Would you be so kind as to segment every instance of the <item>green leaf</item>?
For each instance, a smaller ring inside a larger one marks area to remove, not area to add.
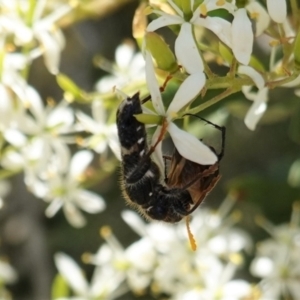
[[[208,16],[213,17],[218,17],[226,20],[230,22],[234,21],[233,20],[233,15],[229,13],[226,9],[221,8],[219,9],[212,10],[207,13]]]

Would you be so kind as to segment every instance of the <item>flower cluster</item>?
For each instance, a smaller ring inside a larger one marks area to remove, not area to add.
[[[60,55],[65,43],[62,31],[57,23],[74,8],[74,4],[60,1],[53,3],[41,0],[37,1],[1,1],[0,28],[1,51],[0,110],[1,156],[0,160],[3,176],[10,176],[20,172],[24,172],[24,181],[29,191],[50,204],[46,211],[46,215],[51,217],[62,207],[69,222],[78,228],[85,224],[85,220],[76,206],[90,213],[97,213],[103,210],[105,206],[103,198],[82,188],[82,184],[87,176],[87,169],[93,158],[92,152],[86,150],[76,153],[73,157],[69,146],[80,143],[78,136],[85,132],[90,132],[90,137],[86,140],[80,139],[82,147],[88,147],[103,155],[108,145],[119,158],[119,147],[117,142],[115,125],[106,123],[105,117],[107,109],[101,105],[101,100],[95,99],[93,106],[93,121],[80,111],[76,113],[70,104],[64,99],[57,103],[51,99],[43,100],[34,86],[28,84],[27,79],[33,60],[43,55],[45,64],[49,72],[55,75],[59,72]]]
[[[262,299],[299,299],[300,295],[299,283],[300,269],[300,259],[299,255],[300,251],[300,222],[300,206],[298,201],[294,205],[291,219],[289,224],[283,224],[275,226],[266,220],[260,218],[259,223],[272,237],[263,241],[258,244],[256,256],[252,263],[250,270],[255,277],[263,278],[259,284],[262,292]]]
[[[172,29],[178,33],[175,43],[175,52],[178,63],[191,77],[198,73],[197,83],[198,93],[207,86],[213,89],[214,77],[204,59],[207,49],[211,49],[214,54],[218,57],[218,61],[225,65],[230,66],[229,77],[240,76],[251,80],[236,89],[234,80],[224,95],[220,94],[218,100],[212,99],[212,104],[239,90],[244,93],[245,97],[253,102],[245,117],[245,125],[253,131],[267,108],[268,96],[268,91],[271,85],[266,82],[267,75],[263,74],[263,67],[256,62],[253,53],[254,38],[259,37],[266,33],[273,21],[282,26],[283,30],[269,37],[275,40],[269,39],[271,47],[269,49],[273,58],[280,44],[289,43],[295,42],[294,38],[296,34],[287,18],[287,12],[286,1],[267,1],[267,9],[256,0],[249,1],[245,7],[240,7],[236,2],[205,0],[199,5],[198,1],[182,1],[168,0],[169,8],[155,1],[151,1],[156,8],[151,11],[159,16],[148,25],[147,32],[151,32],[163,27],[173,25]],[[284,57],[276,62],[270,61],[269,71],[272,77],[292,82],[294,87],[298,82],[293,80],[299,75],[297,69],[289,78],[282,75],[285,62],[294,58],[291,52],[289,58]],[[204,47],[199,43],[198,36],[203,37],[203,28],[214,33],[219,45],[219,51],[215,49],[214,39]],[[187,104],[191,104],[193,99],[186,96],[187,101],[182,100],[182,105],[175,108],[180,110]],[[203,105],[190,111],[197,113],[207,106]],[[152,89],[151,97],[155,100]],[[175,30],[173,26],[181,26]],[[281,86],[285,83],[278,81]],[[215,88],[219,88],[217,83]],[[190,88],[186,88],[186,93]],[[147,81],[149,87],[149,79]]]
[[[114,299],[117,292],[126,291],[124,285],[126,281],[127,288],[138,294],[144,293],[148,288],[155,295],[167,294],[172,299],[242,299],[252,294],[251,286],[247,281],[235,278],[236,272],[243,264],[243,251],[249,252],[251,248],[251,240],[245,232],[234,227],[239,218],[237,212],[230,212],[234,201],[228,197],[217,211],[206,209],[196,212],[190,225],[196,233],[196,238],[200,246],[196,252],[192,252],[188,243],[183,224],[170,225],[155,223],[147,224],[136,214],[130,211],[124,211],[122,216],[125,221],[141,238],[126,248],[123,248],[109,228],[102,228],[101,233],[107,243],[102,245],[95,255],[85,254],[84,259],[96,266],[90,289],[98,292],[92,293],[93,297],[103,297],[103,299]],[[65,278],[76,295],[86,300],[87,288],[78,269],[71,260],[59,253],[56,257],[56,264],[59,271]],[[113,287],[107,283],[108,278],[114,283]],[[104,285],[108,294],[103,294]],[[95,279],[97,273],[99,278],[96,284]]]
[[[106,241],[94,255],[86,253],[83,257],[84,262],[95,265],[95,270],[89,287],[80,269],[74,261],[64,254],[56,254],[55,259],[58,270],[72,290],[75,298],[56,298],[60,299],[87,299],[101,297],[105,299],[115,299],[129,290],[139,295],[143,294],[149,291],[157,297],[168,294],[168,299],[238,300],[249,299],[262,300],[299,299],[299,289],[299,203],[295,202],[290,223],[276,226],[261,217],[257,218],[259,223],[272,237],[259,243],[257,248],[257,252],[250,266],[250,271],[253,275],[262,279],[256,286],[245,279],[239,279],[236,272],[244,268],[244,254],[251,255],[253,250],[251,238],[246,232],[235,226],[242,216],[238,211],[232,211],[233,200],[229,195],[218,210],[204,209],[195,212],[191,225],[195,233],[195,237],[199,244],[197,251],[192,252],[186,236],[185,228],[182,224],[170,225],[159,223],[146,224],[138,215],[130,211],[125,211],[121,214],[125,222],[140,236],[139,240],[125,248],[120,243],[108,227],[101,228],[101,235]]]

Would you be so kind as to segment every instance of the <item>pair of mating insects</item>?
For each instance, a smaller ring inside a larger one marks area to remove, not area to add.
[[[133,97],[129,97],[121,103],[117,112],[117,122],[118,134],[121,146],[122,164],[123,193],[128,203],[132,205],[147,218],[172,223],[178,222],[183,218],[189,215],[199,206],[206,196],[214,187],[220,178],[219,171],[219,163],[222,158],[224,153],[225,133],[225,127],[219,126],[199,117],[201,119],[221,131],[222,135],[222,146],[220,154],[216,154],[218,158],[217,162],[212,165],[201,165],[182,157],[176,149],[175,150],[172,157],[166,157],[171,160],[168,174],[163,182],[158,165],[151,159],[151,155],[154,151],[157,144],[163,137],[163,135],[159,137],[155,145],[149,147],[147,141],[147,137],[145,125],[136,119],[135,115],[142,113],[141,101],[138,92]],[[216,153],[214,147],[209,148]]]

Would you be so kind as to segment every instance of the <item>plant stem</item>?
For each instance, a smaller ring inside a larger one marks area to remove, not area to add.
[[[187,110],[180,114],[179,117],[180,119],[183,115],[188,114],[196,114],[205,109],[215,104],[225,98],[232,94],[237,92],[240,91],[240,88],[234,88],[230,87],[218,95],[214,97],[202,104],[198,106]]]

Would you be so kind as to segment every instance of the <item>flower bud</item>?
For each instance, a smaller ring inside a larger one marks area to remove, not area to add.
[[[150,51],[152,56],[155,60],[158,68],[165,71],[172,73],[176,71],[178,68],[178,64],[177,64],[175,56],[166,43],[159,35],[154,32],[148,32],[145,36],[146,44],[146,48]]]

